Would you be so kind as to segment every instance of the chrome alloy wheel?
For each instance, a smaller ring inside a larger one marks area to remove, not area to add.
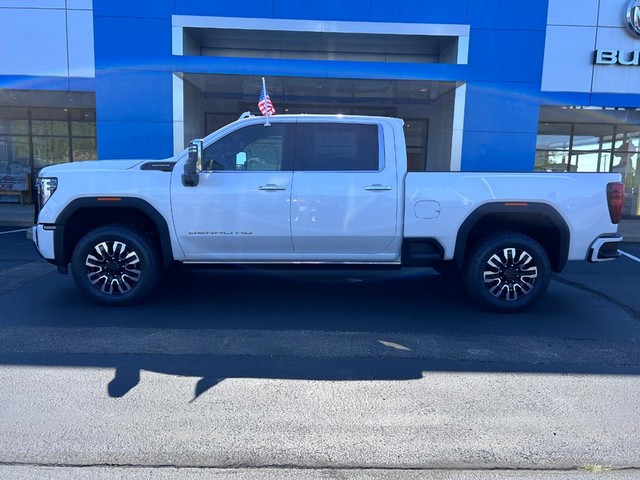
[[[501,252],[497,252],[492,255],[486,263],[483,275],[485,285],[491,295],[499,299],[509,301],[514,301],[521,297],[530,293],[538,276],[538,269],[532,256],[527,251],[516,248],[504,248]]]
[[[117,295],[129,292],[140,281],[140,260],[137,253],[126,244],[120,241],[103,241],[94,246],[87,256],[85,261],[86,275],[90,282],[99,290],[108,295]]]

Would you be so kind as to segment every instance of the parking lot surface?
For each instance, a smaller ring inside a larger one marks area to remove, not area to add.
[[[58,472],[95,467],[97,475],[123,475],[148,469],[158,475],[166,468],[190,469],[203,474],[288,475],[292,470],[319,475],[299,478],[339,478],[339,471],[349,478],[391,478],[398,473],[460,475],[441,478],[503,478],[514,471],[533,479],[539,469],[565,479],[595,465],[610,471],[600,475],[640,475],[640,375],[640,302],[637,290],[640,250],[638,244],[624,244],[625,257],[603,265],[573,264],[555,277],[545,298],[530,311],[512,316],[482,312],[466,298],[461,286],[430,271],[310,273],[242,270],[172,272],[149,302],[135,307],[110,308],[94,305],[80,294],[70,277],[57,274],[53,267],[40,260],[22,232],[0,234],[0,409],[0,478],[13,478],[44,467]]]

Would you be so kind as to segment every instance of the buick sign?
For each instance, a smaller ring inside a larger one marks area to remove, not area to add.
[[[628,51],[617,49],[599,49],[595,51],[594,65],[611,65],[634,66],[640,66],[640,51]],[[629,33],[636,37],[640,37],[640,0],[629,0],[624,17],[624,24]]]
[[[626,18],[625,25],[631,34],[640,37],[640,0],[630,0],[627,7],[626,12]]]

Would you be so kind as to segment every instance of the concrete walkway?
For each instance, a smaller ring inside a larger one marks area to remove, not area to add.
[[[33,225],[34,213],[34,205],[20,205],[16,203],[0,203],[0,226],[8,226],[25,227]],[[640,218],[629,218],[622,221],[618,230],[624,235],[624,240],[630,242],[640,242]]]

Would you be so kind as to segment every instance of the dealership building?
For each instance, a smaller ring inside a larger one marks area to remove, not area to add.
[[[542,0],[514,4],[506,0],[325,0],[321,2],[288,0],[247,0],[236,3],[181,0],[0,0],[0,191],[9,187],[1,179],[32,178],[44,165],[93,159],[166,158],[184,149],[190,139],[201,137],[232,121],[247,110],[259,115],[257,104],[263,76],[277,113],[384,115],[404,118],[410,170],[416,171],[621,172],[627,187],[626,215],[640,215],[637,198],[640,173],[640,0]],[[1,195],[0,201],[18,201],[17,196]]]

